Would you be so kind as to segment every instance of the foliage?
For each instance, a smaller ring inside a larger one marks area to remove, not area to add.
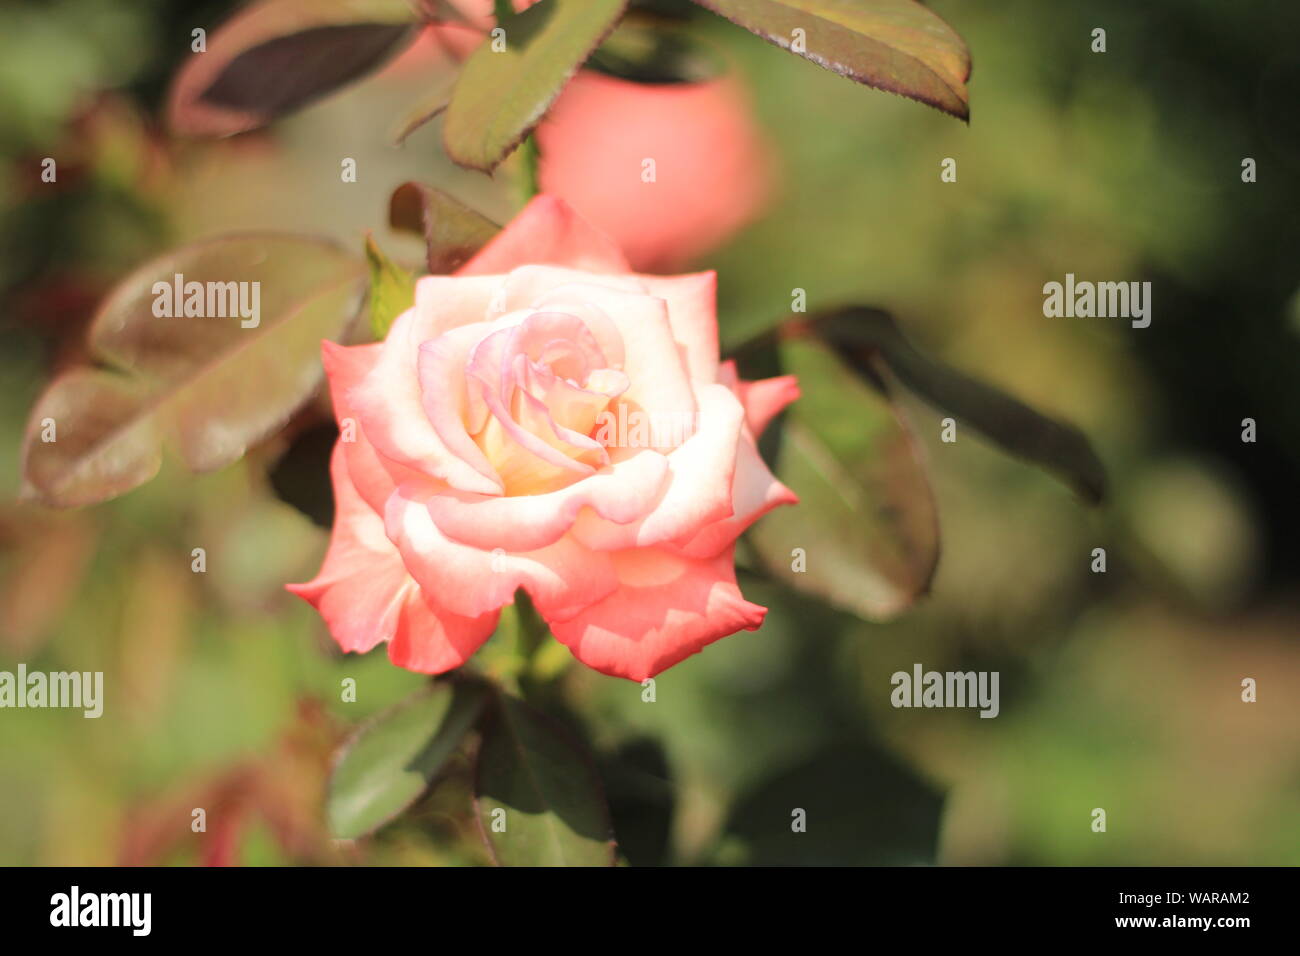
[[[230,135],[260,126],[331,93],[397,55],[421,26],[470,25],[486,32],[485,25],[470,22],[453,3],[407,5],[400,0],[260,0],[215,32],[208,50],[192,57],[172,88],[169,114],[173,130],[196,135]],[[640,17],[611,37],[626,11],[628,0],[540,0],[518,9],[499,2],[490,35],[456,68],[454,82],[440,84],[399,126],[397,141],[445,110],[444,143],[449,157],[463,166],[490,172],[523,142],[585,61],[627,77],[655,78],[699,76],[701,57],[685,54],[677,33],[647,27]],[[966,121],[970,57],[962,38],[929,9],[912,0],[697,0],[700,4],[785,49],[857,82],[918,100]],[[666,38],[663,42],[645,39],[645,33]]]

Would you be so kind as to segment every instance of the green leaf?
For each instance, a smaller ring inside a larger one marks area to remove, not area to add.
[[[1098,503],[1105,497],[1106,483],[1105,469],[1085,435],[1072,425],[1053,420],[991,386],[984,384],[921,353],[906,339],[891,316],[878,309],[853,308],[815,318],[808,326],[851,365],[863,371],[871,367],[877,356],[903,384],[941,412],[966,423],[1007,450],[1055,473],[1089,503]]]
[[[432,92],[425,93],[416,105],[408,109],[396,126],[391,138],[394,145],[401,146],[412,133],[445,111],[450,102],[452,89],[455,79],[454,74],[434,81]]]
[[[176,131],[195,135],[224,136],[256,128],[325,96],[382,65],[415,37],[416,15],[407,0],[265,0],[241,11],[207,38],[206,51],[193,53],[172,84],[168,109],[170,126]]]
[[[501,18],[497,26],[504,30],[505,49],[498,52],[492,39],[485,42],[467,59],[454,89],[443,127],[447,154],[460,165],[491,172],[539,122],[573,74],[618,22],[628,0],[543,0],[521,13]]]
[[[482,836],[498,865],[541,866],[612,866],[615,860],[615,849],[607,807],[599,779],[589,754],[561,727],[517,698],[500,694],[495,714],[483,733],[475,775],[475,808]]]
[[[410,135],[446,110],[461,66],[460,58],[441,48],[436,56],[425,56],[410,65],[409,71],[416,76],[421,91],[417,101],[401,110],[401,115],[391,135],[393,145],[402,146]],[[449,0],[422,0],[420,16],[429,22],[458,24],[482,33],[483,21],[480,15],[477,22],[465,15]]]
[[[96,366],[76,368],[58,377],[35,403],[25,440],[23,470],[26,493],[50,505],[67,507],[96,503],[126,492],[152,478],[160,467],[164,442],[170,439],[191,471],[217,470],[241,457],[248,446],[278,429],[315,391],[321,379],[320,341],[341,338],[357,314],[363,270],[361,261],[326,240],[267,232],[219,238],[182,247],[137,269],[119,285],[100,308],[89,329],[87,349]],[[258,301],[256,320],[212,297],[212,313],[235,312],[231,317],[161,317],[153,313],[179,274],[187,287],[200,282],[207,295],[245,291],[250,312],[254,292]],[[55,441],[46,441],[46,421],[52,421]]]
[[[599,761],[600,773],[605,785],[620,852],[630,866],[665,866],[671,863],[673,817],[676,809],[676,792],[664,745],[648,735],[627,740]]]
[[[780,352],[786,370],[798,376],[803,394],[787,413],[782,429],[777,475],[801,497],[798,508],[776,509],[752,527],[748,534],[768,572],[798,588],[821,596],[833,604],[873,621],[890,617],[910,607],[928,588],[938,561],[938,523],[934,500],[919,450],[902,415],[882,390],[863,384],[826,349],[812,341],[790,341]],[[805,549],[806,570],[796,571],[791,567],[794,548]]]
[[[482,713],[489,693],[483,684],[467,681],[433,683],[360,727],[339,750],[328,784],[327,811],[331,833],[340,838],[355,838],[367,835],[394,819],[424,795]]]
[[[398,187],[390,198],[389,220],[392,229],[411,232],[423,237],[426,244],[428,270],[430,274],[441,275],[453,273],[499,232],[500,227],[453,197],[437,189],[415,182],[407,182]]]
[[[379,248],[371,234],[367,234],[366,253],[370,273],[369,304],[371,329],[376,338],[382,340],[398,315],[412,307],[415,293],[415,278],[413,274],[392,262]]]
[[[967,82],[971,67],[970,53],[960,36],[933,12],[913,0],[695,0],[700,4],[783,49],[791,50],[822,67],[872,87],[913,98],[966,121],[969,117]]]

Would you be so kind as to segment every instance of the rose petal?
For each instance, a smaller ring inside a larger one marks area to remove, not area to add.
[[[309,583],[287,585],[286,589],[312,604],[321,615],[338,644],[344,651],[365,652],[384,641],[394,641],[389,654],[395,661],[412,668],[435,674],[461,665],[488,638],[497,625],[495,612],[466,618],[446,612],[427,600],[406,570],[399,553],[386,536],[383,521],[359,495],[351,480],[343,448],[336,444],[331,461],[336,516],[328,551],[318,576]]]
[[[716,315],[716,272],[708,272],[666,277],[644,275],[639,278],[651,295],[664,299],[668,304],[668,315],[674,338],[685,350],[685,359],[692,379],[698,382],[716,382],[719,360],[718,325]]]
[[[322,361],[329,384],[335,417],[340,429],[340,439],[336,447],[341,447],[347,461],[347,469],[354,485],[366,503],[378,513],[382,513],[386,501],[400,480],[409,480],[418,476],[394,462],[382,460],[367,438],[348,402],[347,394],[374,367],[381,346],[377,344],[345,347],[324,339],[322,346]],[[395,480],[395,473],[405,476]]]
[[[593,473],[598,465],[606,463],[608,457],[597,441],[557,426],[545,406],[518,386],[516,361],[534,325],[553,318],[567,320],[569,324],[586,328],[571,316],[535,313],[518,324],[488,334],[473,351],[465,372],[468,390],[485,404],[491,416],[476,439],[509,495],[544,491]],[[595,466],[581,459],[595,452],[599,460]]]
[[[475,347],[492,331],[489,323],[477,323],[452,330],[418,347],[417,370],[423,412],[447,450],[467,463],[488,481],[504,487],[498,474],[471,435],[480,431],[485,423],[488,410],[481,402],[472,401],[466,378],[466,366]]]
[[[501,274],[523,265],[552,264],[599,273],[628,273],[628,263],[616,244],[575,213],[568,204],[553,196],[540,195],[533,198],[512,221],[457,272],[458,276]]]
[[[598,274],[556,265],[525,265],[514,269],[503,279],[501,296],[495,304],[504,311],[525,308],[533,308],[548,293],[557,288],[574,284],[588,284],[621,291],[645,294],[649,289],[639,276],[624,274],[620,275]]]
[[[739,381],[735,389],[746,411],[747,425],[754,436],[761,435],[773,418],[800,396],[800,390],[795,375],[787,375],[772,378],[747,382]]]
[[[614,554],[619,587],[612,595],[563,622],[551,622],[552,633],[583,663],[603,673],[640,681],[659,673],[716,640],[742,629],[754,630],[761,625],[767,609],[744,600],[736,583],[731,548],[711,560],[688,560],[651,548]]]
[[[534,551],[554,543],[569,530],[584,507],[609,522],[630,523],[647,513],[658,501],[669,470],[666,457],[645,449],[636,455],[608,466],[600,472],[557,491],[535,495],[492,497],[453,493],[440,494],[427,499],[428,511],[440,531],[450,539],[482,549],[507,546],[513,551]]]
[[[665,300],[646,295],[611,289],[596,285],[576,283],[554,289],[539,300],[535,308],[565,312],[582,303],[599,309],[613,321],[622,340],[625,356],[623,371],[628,375],[629,387],[620,400],[639,410],[663,417],[680,416],[688,422],[698,412],[692,383],[673,333]],[[672,450],[669,446],[657,448],[663,451]]]
[[[434,275],[421,276],[416,282],[413,307],[419,316],[417,339],[422,342],[465,325],[487,320],[493,305],[504,293],[502,276],[457,277]]]
[[[511,272],[503,281],[503,291],[497,306],[507,312],[517,309],[533,311],[543,307],[546,302],[558,302],[549,293],[566,286],[590,284],[628,292],[644,292],[644,287],[636,278],[624,276],[599,276],[553,266],[525,266]],[[582,320],[597,341],[608,367],[622,370],[625,360],[625,351],[622,338],[612,319],[596,306],[579,298],[571,297],[563,301],[563,308],[549,307],[573,315]]]
[[[743,419],[743,410],[735,396],[722,385],[706,385],[699,388],[700,421],[699,430],[667,456],[670,476],[660,499],[645,517],[627,524],[614,524],[591,512],[583,512],[573,526],[573,536],[588,548],[601,551],[615,551],[670,541],[732,514],[732,488]]]
[[[449,449],[425,414],[417,361],[419,345],[439,335],[440,313],[417,306],[398,316],[382,346],[378,361],[361,382],[348,391],[347,399],[359,418],[368,438],[380,454],[410,468],[464,490],[484,494],[501,494],[503,489],[498,479],[482,473],[472,464]]]
[[[434,608],[412,580],[397,628],[388,647],[389,658],[395,665],[420,673],[439,674],[460,666],[468,660],[496,629],[500,611],[489,612],[477,618],[460,617]]]
[[[521,386],[545,407],[556,426],[586,437],[594,430],[611,401],[625,392],[629,383],[624,373],[610,369],[597,369],[588,376],[585,387],[575,385],[572,381],[560,378],[549,370],[526,367],[521,376]]]
[[[434,522],[428,507],[433,496],[423,485],[401,485],[389,501],[385,517],[386,534],[397,546],[405,565],[432,603],[467,617],[476,617],[510,603],[517,588],[524,587],[546,620],[564,620],[612,592],[618,583],[609,556],[587,550],[566,536],[541,549],[513,552],[510,539],[502,540],[492,552],[450,540]]]
[[[674,542],[670,549],[675,552],[691,558],[707,558],[715,555],[730,544],[757,519],[779,505],[798,503],[798,497],[771,473],[759,454],[751,437],[747,434],[741,437],[737,455],[735,477],[732,489],[732,515],[706,524]]]

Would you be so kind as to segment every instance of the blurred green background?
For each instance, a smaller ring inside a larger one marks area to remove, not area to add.
[[[631,863],[1300,864],[1300,388],[1300,58],[1295,4],[1173,0],[1047,4],[1018,0],[934,2],[974,53],[970,127],[907,100],[854,86],[702,12],[694,22],[748,80],[759,119],[780,160],[779,190],[763,218],[700,265],[719,269],[724,347],[769,328],[788,312],[792,287],[807,289],[810,309],[857,301],[888,307],[927,350],[1084,429],[1107,463],[1113,487],[1108,504],[1089,511],[1051,478],[998,452],[969,431],[945,445],[933,410],[908,407],[928,457],[942,522],[942,559],[931,595],[895,622],[872,624],[749,575],[745,595],[773,609],[761,631],[733,636],[660,676],[653,705],[635,684],[568,667],[562,692],[601,755],[622,847]],[[377,652],[362,658],[338,655],[314,612],[281,589],[315,573],[326,534],[269,492],[266,467],[283,449],[273,441],[230,469],[195,478],[169,462],[158,479],[114,502],[69,514],[17,502],[20,438],[28,409],[54,370],[78,359],[80,334],[97,299],[130,267],[182,240],[232,229],[274,227],[330,234],[354,246],[368,227],[395,250],[413,252],[384,225],[387,194],[407,178],[438,184],[503,222],[520,202],[509,168],[494,180],[450,166],[432,123],[395,151],[386,136],[419,77],[379,77],[257,133],[222,142],[171,142],[160,127],[161,99],[196,26],[215,26],[232,4],[152,0],[51,0],[0,6],[0,281],[3,292],[0,421],[0,669],[104,670],[107,708],[99,721],[61,710],[0,711],[0,863],[229,862],[483,863],[465,806],[463,766],[416,813],[363,846],[333,846],[322,831],[319,794],[330,746],[340,733],[422,684]],[[1043,318],[1042,285],[1069,272],[1082,278],[1153,281],[1153,324],[1139,331],[1118,320]],[[930,670],[999,670],[1002,714],[890,708],[890,674],[918,662]],[[358,158],[359,182],[340,184],[337,156]],[[39,184],[42,157],[59,158],[58,187]],[[191,807],[208,807],[209,833],[189,833]],[[790,808],[808,810],[808,834],[789,834]],[[1108,573],[1089,572],[1092,548],[1108,549]],[[207,548],[208,573],[190,573],[190,550]],[[1258,703],[1240,701],[1242,677],[1258,679]],[[339,701],[342,678],[357,678],[358,701]],[[957,183],[939,181],[942,158],[957,159]],[[1242,158],[1258,161],[1258,183],[1241,182]],[[1090,52],[1090,32],[1107,29],[1108,52]],[[1244,417],[1258,420],[1258,442],[1240,441]],[[1090,830],[1094,807],[1108,811],[1107,833]]]

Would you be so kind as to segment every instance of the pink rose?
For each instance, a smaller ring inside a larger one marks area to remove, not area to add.
[[[542,190],[560,197],[619,244],[635,268],[648,271],[671,271],[721,244],[759,212],[770,190],[772,156],[758,129],[740,83],[729,77],[696,83],[642,84],[583,70],[569,84],[536,132],[541,157],[540,178]]]
[[[633,274],[616,246],[554,197],[540,196],[455,276],[429,276],[418,281],[414,306],[397,318],[384,342],[348,348],[323,342],[324,360],[341,434],[331,462],[337,511],[328,552],[317,579],[288,589],[316,606],[343,650],[363,652],[387,641],[392,662],[417,672],[440,673],[463,664],[494,631],[500,609],[523,587],[555,636],[584,663],[604,673],[639,680],[658,673],[721,637],[760,625],[766,610],[743,599],[732,564],[735,537],[769,508],[797,500],[763,465],[754,438],[799,392],[792,376],[739,383],[732,363],[719,364],[714,272],[660,278]]]

